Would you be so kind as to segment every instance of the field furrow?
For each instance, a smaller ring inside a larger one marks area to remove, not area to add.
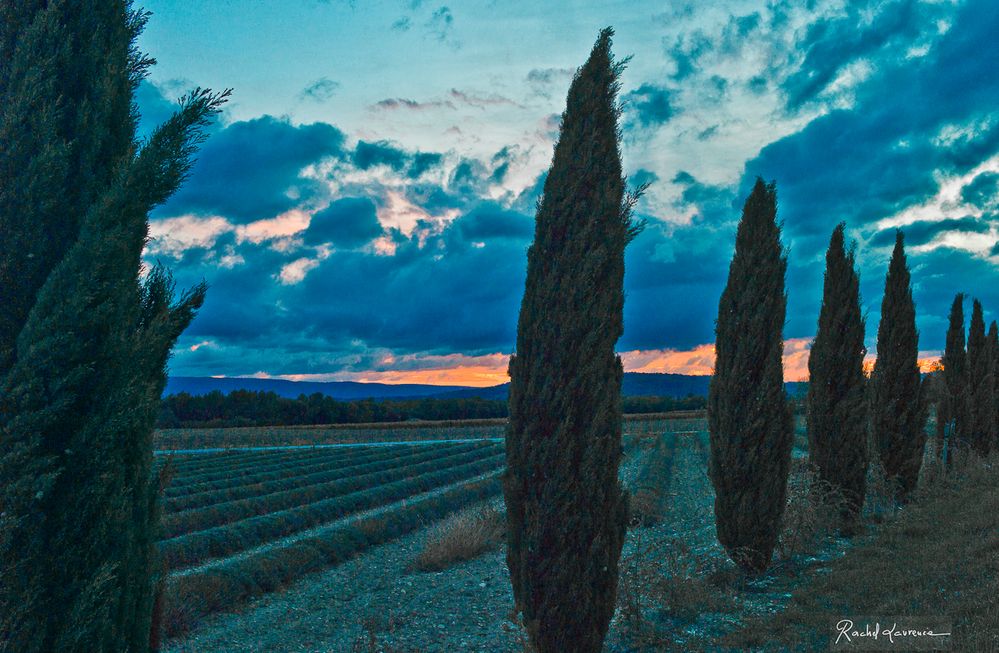
[[[170,514],[163,518],[164,538],[170,538],[193,532],[323,500],[417,476],[429,472],[475,461],[499,453],[498,446],[480,446],[470,449],[423,452],[401,459],[379,463],[380,469],[367,470],[357,469],[352,472],[335,471],[331,474],[306,475],[290,479],[292,486],[283,490],[242,499],[212,504],[202,508]]]
[[[273,539],[289,535],[325,523],[340,519],[352,513],[394,501],[447,484],[457,482],[498,468],[503,464],[504,454],[497,454],[487,458],[449,468],[422,474],[413,478],[393,482],[302,506],[255,517],[161,541],[159,546],[167,567],[172,570],[180,569],[240,551]]]

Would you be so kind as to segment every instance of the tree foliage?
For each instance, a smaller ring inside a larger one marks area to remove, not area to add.
[[[784,389],[782,359],[783,346],[782,335],[786,303],[785,287],[786,257],[780,242],[775,185],[758,180],[745,204],[736,237],[735,253],[730,266],[727,284],[720,300],[716,331],[716,364],[709,388],[708,411],[710,454],[709,474],[716,492],[715,511],[718,538],[734,561],[751,574],[762,572],[769,566],[783,514],[793,438],[792,415]]]
[[[993,365],[993,356],[986,332],[982,307],[978,299],[974,299],[967,344],[968,396],[968,436],[971,446],[981,455],[987,455],[996,436],[996,430]]]
[[[125,1],[66,3],[4,3],[0,94],[17,115],[2,113],[0,169],[14,172],[24,184],[4,184],[0,204],[3,238],[0,287],[12,306],[0,330],[0,651],[140,651],[148,649],[154,585],[159,566],[154,559],[158,525],[151,439],[171,347],[203,301],[204,285],[182,294],[177,302],[169,275],[158,266],[140,278],[141,254],[146,241],[148,212],[176,189],[186,175],[202,129],[226,96],[199,90],[182,101],[179,111],[140,148],[134,137],[137,114],[130,97],[150,63],[133,45],[146,20]],[[17,128],[17,119],[39,129]]]
[[[633,200],[626,194],[619,155],[616,98],[622,64],[614,62],[611,52],[612,29],[603,29],[585,65],[578,70],[570,87],[556,147],[537,212],[534,241],[529,250],[527,276],[518,325],[516,352],[510,363],[510,421],[507,434],[507,468],[503,484],[508,516],[508,563],[517,611],[521,612],[532,643],[542,653],[599,651],[615,608],[619,558],[627,522],[627,497],[617,478],[621,451],[621,363],[613,348],[623,329],[624,248],[636,231],[630,217]]]
[[[847,501],[847,509],[844,515],[848,523],[856,521],[864,501],[867,466],[867,420],[863,361],[866,351],[864,344],[864,319],[861,312],[859,294],[859,278],[855,269],[854,250],[847,251],[844,242],[845,225],[841,222],[833,231],[827,253],[823,295],[816,336],[811,348],[808,362],[809,378],[807,401],[807,421],[810,462],[817,467],[821,478],[841,490]]]
[[[873,439],[882,465],[888,478],[898,483],[901,500],[905,500],[915,488],[921,464],[925,438],[926,407],[918,362],[918,334],[915,323],[915,307],[912,297],[909,271],[904,250],[904,238],[902,232],[898,230],[886,280],[877,340],[877,357],[871,379],[871,423]]]
[[[942,359],[944,381],[946,388],[944,409],[946,441],[945,448],[948,460],[951,446],[968,446],[968,431],[970,423],[968,396],[968,366],[965,348],[965,333],[963,307],[964,295],[958,292],[953,301],[949,316],[949,327],[946,335],[945,350]]]

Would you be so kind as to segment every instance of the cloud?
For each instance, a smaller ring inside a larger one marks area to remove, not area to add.
[[[552,97],[555,88],[560,87],[566,91],[575,72],[574,68],[537,68],[529,71],[525,79],[531,89],[532,94],[548,99]]]
[[[714,50],[715,45],[713,40],[702,30],[698,29],[676,37],[672,44],[667,47],[666,53],[667,57],[673,64],[674,70],[670,77],[677,81],[681,81],[693,75],[700,70],[700,60],[706,55]]]
[[[970,216],[959,218],[952,218],[933,221],[919,221],[907,224],[900,228],[904,231],[906,247],[913,247],[927,244],[942,233],[955,232],[988,233],[991,225]],[[896,229],[892,228],[876,233],[868,242],[868,246],[883,247],[894,246]]]
[[[324,102],[332,98],[340,86],[340,83],[325,77],[322,77],[311,83],[303,89],[299,96],[302,99],[311,100],[317,102]]]
[[[787,77],[781,84],[789,110],[796,110],[828,89],[851,64],[865,57],[873,57],[883,61],[889,58],[899,59],[920,42],[928,30],[935,32],[946,8],[937,3],[928,3],[911,0],[899,0],[876,4],[867,2],[847,3],[844,15],[815,22],[808,27],[804,39],[797,43],[798,50],[804,52],[804,57],[797,71]]]
[[[134,100],[138,108],[140,116],[137,132],[138,139],[145,139],[152,135],[155,129],[171,117],[178,107],[177,103],[169,101],[161,90],[144,78],[139,84],[134,95]]]
[[[444,157],[438,153],[429,153],[421,152],[409,153],[387,141],[369,142],[361,140],[357,145],[352,155],[353,163],[361,170],[366,170],[378,166],[385,166],[397,172],[404,172],[410,179],[416,179],[428,171],[440,166]]]
[[[676,115],[677,111],[674,105],[676,101],[676,93],[672,90],[647,83],[626,94],[623,99],[626,114],[634,124],[640,127],[658,126],[666,124]]]
[[[965,202],[983,210],[993,210],[999,207],[999,173],[993,172],[986,172],[976,176],[972,181],[961,190],[961,198]]]
[[[423,111],[445,108],[453,110],[457,108],[451,101],[439,101],[421,102],[410,99],[402,98],[388,98],[379,101],[369,107],[369,109],[379,111],[391,111],[400,110]]]
[[[425,24],[428,34],[441,43],[445,43],[454,49],[460,48],[461,44],[453,39],[451,35],[453,29],[454,17],[448,6],[439,6],[431,15],[428,19]]]
[[[351,197],[337,200],[313,215],[309,225],[303,235],[303,241],[308,245],[332,244],[337,247],[353,248],[363,246],[384,233],[378,219],[375,204],[371,199],[359,197]]]
[[[686,350],[670,349],[638,350],[620,352],[623,366],[626,372],[683,374],[699,376],[713,375],[715,362],[715,347],[713,343],[705,343]],[[796,381],[807,380],[808,376],[807,362],[811,344],[811,338],[785,339],[783,353],[784,381]]]
[[[520,108],[524,107],[510,99],[494,93],[486,95],[482,95],[458,90],[453,88],[447,93],[450,98],[460,103],[484,110],[488,107],[495,106],[510,106]]]
[[[322,188],[315,180],[300,176],[300,172],[307,166],[329,157],[337,158],[345,156],[343,132],[328,124],[318,123],[296,126],[285,120],[265,116],[254,120],[232,123],[209,138],[200,150],[188,180],[172,198],[154,212],[154,217],[170,217],[187,214],[224,216],[236,224],[243,224],[277,215],[322,196]]]

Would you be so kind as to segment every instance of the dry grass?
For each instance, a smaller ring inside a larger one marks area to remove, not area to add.
[[[944,616],[953,621],[954,650],[978,651],[999,650],[999,516],[999,455],[983,459],[961,452],[945,473],[938,473],[933,484],[925,484],[912,502],[896,511],[895,517],[828,566],[828,572],[797,588],[786,610],[773,618],[758,618],[718,642],[720,650],[826,650],[834,620],[851,615],[883,615]]]
[[[633,546],[621,561],[618,594],[618,616],[623,637],[630,646],[642,650],[685,650],[675,642],[672,622],[677,621],[689,623],[697,621],[703,614],[733,610],[734,606],[729,593],[722,585],[713,581],[719,577],[717,561],[707,554],[698,555],[683,540],[676,538],[661,539],[640,530],[634,532]]]
[[[431,527],[423,547],[412,563],[412,568],[418,571],[437,571],[445,569],[459,562],[472,559],[498,546],[504,541],[506,525],[504,512],[494,501],[486,504],[461,511]]]
[[[779,559],[786,560],[796,555],[814,552],[825,542],[834,536],[841,524],[841,514],[848,503],[839,489],[820,478],[816,469],[803,461],[795,460],[795,467],[788,479],[787,502],[781,521],[781,528],[776,551]]]

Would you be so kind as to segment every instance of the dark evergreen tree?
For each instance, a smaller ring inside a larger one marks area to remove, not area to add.
[[[993,418],[996,427],[991,441],[989,445],[989,451],[999,451],[999,326],[996,321],[992,321],[990,325],[987,338],[988,351],[991,367],[993,382],[992,406]]]
[[[146,18],[123,1],[5,3],[0,49],[4,54],[0,83],[5,106],[44,127],[19,131],[6,112],[0,119],[0,167],[25,183],[3,185],[0,214],[5,239],[0,284],[15,306],[0,328],[0,583],[0,651],[144,651],[149,647],[152,600],[159,564],[154,561],[158,524],[152,469],[152,429],[165,379],[165,363],[174,342],[203,300],[203,285],[174,300],[170,276],[156,268],[140,283],[140,256],[146,240],[148,211],[174,192],[187,172],[203,127],[226,96],[199,90],[182,101],[180,110],[139,149],[134,139],[136,114],[130,98],[150,62],[133,46]]]
[[[967,355],[965,349],[965,336],[963,310],[964,295],[960,293],[955,296],[949,316],[949,327],[946,335],[945,350],[942,359],[944,383],[946,387],[945,460],[949,461],[951,448],[955,446],[968,446],[969,411],[968,394],[968,374]]]
[[[974,299],[967,344],[967,353],[969,381],[968,390],[969,403],[968,408],[969,425],[968,430],[970,445],[981,455],[987,455],[996,432],[993,365],[989,342],[986,336],[984,318],[981,303]]]
[[[844,224],[840,223],[833,232],[827,253],[823,296],[816,336],[809,354],[809,379],[807,399],[807,420],[810,462],[818,468],[820,477],[841,490],[848,503],[843,515],[847,532],[852,530],[859,516],[865,494],[867,464],[867,419],[863,362],[866,351],[864,344],[864,319],[861,312],[859,294],[859,278],[855,270],[854,250],[847,251],[844,242]]]
[[[900,500],[905,501],[916,486],[925,444],[926,407],[918,362],[918,334],[915,323],[915,306],[913,301],[902,232],[898,230],[886,281],[877,341],[877,357],[871,379],[871,421],[873,440],[887,477],[898,483]]]
[[[716,331],[716,367],[709,386],[708,417],[711,450],[709,474],[715,489],[715,514],[718,539],[735,562],[749,573],[760,573],[769,566],[783,515],[793,436],[792,412],[784,390],[782,359],[786,300],[785,287],[786,257],[780,242],[780,227],[776,220],[776,186],[758,179],[745,205],[736,236],[735,253],[730,266],[727,284],[720,300]]]
[[[77,237],[83,212],[106,186],[131,147],[135,123],[130,94],[150,62],[130,46],[143,25],[146,15],[129,10],[127,3],[86,0],[71,3],[25,0],[21,2],[4,2],[0,8],[0,98],[5,109],[0,114],[0,180],[0,275],[0,376],[8,370],[13,361],[15,340],[44,281]]]
[[[616,98],[622,64],[614,62],[611,52],[612,29],[603,29],[585,65],[577,71],[570,88],[557,144],[537,212],[535,238],[528,252],[527,278],[518,323],[516,353],[510,361],[510,419],[506,438],[507,466],[503,483],[508,519],[508,562],[517,610],[521,612],[532,643],[542,653],[595,653],[600,650],[615,608],[619,558],[627,524],[628,502],[617,476],[621,452],[621,363],[613,349],[623,329],[624,248],[636,231],[630,216],[634,198],[625,194],[619,153]]]

